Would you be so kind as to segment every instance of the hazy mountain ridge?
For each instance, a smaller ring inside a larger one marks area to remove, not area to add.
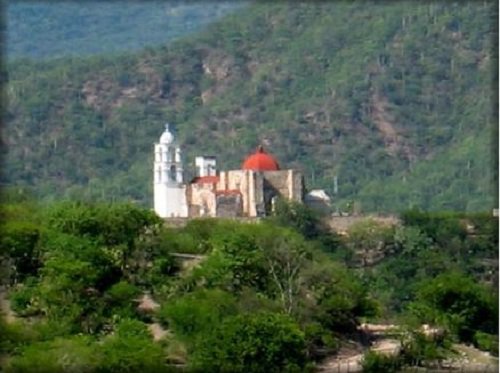
[[[34,58],[50,58],[73,55],[78,56],[93,54],[139,50],[147,46],[158,46],[182,36],[199,30],[204,26],[243,5],[243,2],[239,3],[223,1],[215,2],[208,6],[204,3],[187,3],[176,1],[123,2],[118,5],[113,2],[99,2],[94,0],[82,2],[66,1],[55,4],[12,1],[7,2],[6,10],[7,28],[7,54],[9,58],[29,57]]]
[[[151,192],[151,148],[166,120],[176,123],[189,163],[195,154],[209,153],[218,155],[220,168],[238,167],[243,157],[260,142],[277,156],[284,167],[299,167],[304,171],[309,186],[326,188],[331,193],[334,175],[339,176],[339,201],[354,200],[364,210],[393,211],[415,206],[434,209],[490,209],[494,203],[495,158],[492,147],[492,71],[496,56],[492,54],[493,21],[490,15],[496,4],[471,2],[458,5],[441,3],[376,5],[371,3],[257,4],[241,13],[226,17],[201,35],[184,39],[170,46],[134,55],[11,66],[10,71],[8,125],[16,130],[7,132],[5,139],[12,150],[6,158],[7,173],[4,181],[36,185],[42,196],[49,197],[57,193],[101,199],[131,198],[148,203]]]

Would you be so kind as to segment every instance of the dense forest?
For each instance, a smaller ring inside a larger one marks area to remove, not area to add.
[[[489,211],[497,204],[497,114],[493,88],[496,79],[497,53],[495,48],[496,2],[395,2],[380,4],[368,2],[256,3],[219,20],[202,31],[161,47],[152,47],[138,53],[40,61],[10,60],[6,93],[9,105],[5,115],[3,184],[26,188],[48,201],[64,197],[100,201],[134,201],[146,206],[151,204],[152,143],[156,141],[166,121],[175,124],[190,168],[195,154],[217,154],[221,169],[238,168],[242,159],[260,143],[276,156],[283,166],[302,169],[309,188],[323,188],[332,194],[335,175],[338,179],[337,209],[352,206],[358,211],[400,211],[414,207],[430,210]]]
[[[125,2],[118,4],[111,2],[87,1],[67,1],[56,4],[46,3],[38,3],[10,0],[6,2],[5,17],[7,22],[6,45],[6,54],[9,59],[28,57],[37,59],[70,56],[79,56],[139,50],[147,46],[163,45],[172,40],[201,29],[221,16],[242,6],[244,2],[239,3],[220,1],[214,2],[208,7],[204,3],[173,1],[164,2],[150,1],[146,3],[134,2]]]
[[[3,316],[0,323],[0,362],[2,370],[8,372],[249,372],[313,372],[325,357],[337,354],[343,346],[360,343],[359,327],[362,322],[396,323],[405,333],[401,334],[401,355],[392,358],[368,352],[363,362],[364,372],[394,372],[406,365],[426,365],[455,356],[457,343],[469,343],[498,356],[498,220],[487,214],[444,214],[409,211],[402,215],[402,224],[387,226],[368,220],[351,227],[347,236],[340,236],[326,229],[316,214],[299,204],[278,203],[275,214],[258,223],[245,223],[221,220],[192,220],[184,227],[167,227],[150,211],[131,205],[90,204],[66,202],[45,206],[24,200],[16,203],[3,203],[1,208],[0,247]],[[441,331],[438,337],[427,336],[418,329],[423,322]],[[178,253],[194,255],[194,262],[182,262]]]

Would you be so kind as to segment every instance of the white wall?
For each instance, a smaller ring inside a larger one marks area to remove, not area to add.
[[[162,183],[155,183],[154,188],[154,209],[158,216],[163,218],[178,217],[188,217],[188,212],[186,196],[186,187],[183,185],[169,185]]]
[[[203,177],[206,176],[215,176],[216,174],[216,161],[217,160],[212,157],[207,157],[199,156],[195,158],[195,165],[197,169],[197,176]]]

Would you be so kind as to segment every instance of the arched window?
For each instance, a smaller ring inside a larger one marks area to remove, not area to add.
[[[174,181],[176,181],[176,167],[177,166],[173,165],[170,167],[169,174],[169,180]]]
[[[167,161],[170,162],[174,162],[175,160],[175,148],[171,147],[168,148],[168,152]]]

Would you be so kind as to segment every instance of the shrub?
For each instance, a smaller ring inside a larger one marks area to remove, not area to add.
[[[246,372],[250,373],[259,372],[302,372],[306,363],[304,335],[292,319],[285,315],[267,312],[262,312],[255,314],[245,314],[227,318],[213,331],[199,338],[193,356],[193,365],[203,371],[218,372]]]
[[[115,334],[109,336],[104,339],[98,350],[101,357],[97,372],[102,373],[108,373],[149,372],[165,372],[170,370],[164,365],[164,353],[161,346],[153,341],[149,332],[144,324],[136,320],[123,320],[117,325]]]
[[[438,338],[427,336],[423,333],[419,331],[411,330],[405,334],[401,344],[401,359],[406,364],[416,364],[418,365],[441,360],[446,358],[450,343],[449,339],[445,337]]]
[[[230,294],[221,290],[215,289],[209,290],[199,290],[167,303],[161,307],[158,313],[158,317],[163,324],[172,328],[174,332],[186,339],[190,340],[200,333],[210,331],[226,317],[236,313],[236,302],[234,297]]]
[[[364,356],[362,362],[362,368],[364,373],[386,373],[399,372],[401,365],[401,361],[398,357],[377,353],[372,351],[368,351]]]
[[[29,222],[9,221],[0,223],[0,254],[11,259],[11,266],[13,270],[11,274],[11,282],[22,280],[29,276],[35,276],[41,264],[39,245],[38,244],[40,234],[38,226]]]
[[[140,291],[136,286],[132,285],[125,281],[120,281],[112,286],[107,292],[110,298],[110,304],[118,306],[123,306],[128,304],[132,301],[139,295]]]
[[[123,280],[113,285],[106,293],[107,297],[107,303],[108,307],[105,310],[107,314],[116,315],[123,317],[133,317],[137,315],[135,299],[140,295],[140,289],[134,286]]]
[[[498,356],[499,351],[498,348],[499,346],[498,335],[494,335],[478,331],[474,336],[474,345],[478,348],[484,351],[487,351],[496,356]]]
[[[480,331],[492,333],[498,329],[498,300],[492,293],[490,288],[478,283],[473,279],[460,272],[451,271],[442,274],[433,279],[422,282],[417,289],[416,300],[410,304],[410,311],[418,317],[421,322],[437,325],[444,327],[457,336],[460,341],[471,342],[476,331]]]
[[[31,327],[27,327],[22,323],[18,321],[14,322],[7,322],[2,314],[0,314],[0,354],[13,352],[17,348],[23,344],[32,342],[35,338],[36,334]]]
[[[326,354],[330,354],[338,350],[340,346],[339,340],[328,330],[323,327],[320,323],[316,322],[312,322],[305,325],[304,330],[308,356],[315,358],[316,357],[325,356]]]
[[[6,372],[13,373],[61,373],[76,372],[81,373],[90,372],[94,372],[98,362],[98,358],[91,344],[92,340],[87,337],[77,336],[69,338],[58,338],[51,341],[34,343],[21,349],[18,355],[14,356],[9,362],[6,367]]]
[[[29,316],[35,314],[39,312],[38,308],[35,305],[36,301],[35,300],[38,295],[36,285],[37,287],[36,278],[31,277],[23,284],[17,286],[10,291],[9,296],[10,301],[12,309],[18,314],[24,316]]]

